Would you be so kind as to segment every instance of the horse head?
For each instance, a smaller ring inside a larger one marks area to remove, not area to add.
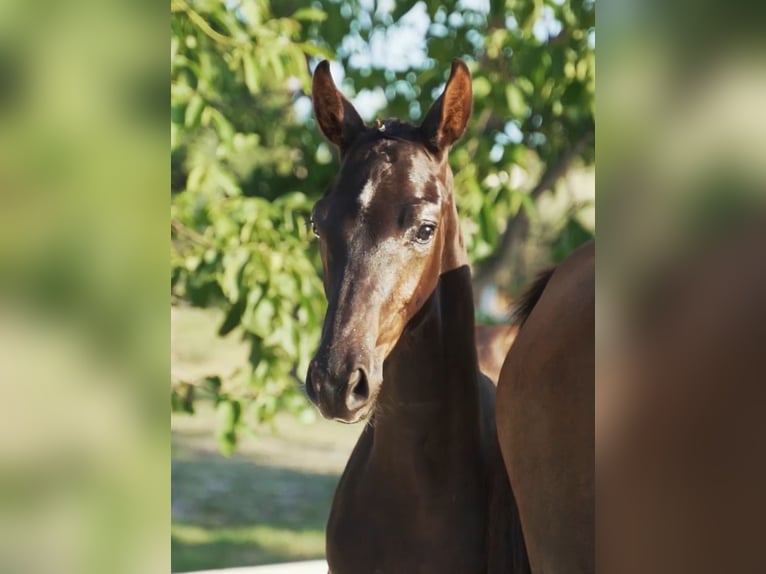
[[[312,95],[315,117],[323,134],[340,151],[340,168],[334,181],[315,205],[312,216],[314,232],[318,238],[323,268],[323,282],[328,304],[319,347],[306,376],[306,393],[325,417],[351,423],[371,415],[383,383],[383,363],[435,289],[442,274],[466,263],[452,189],[452,175],[447,158],[450,147],[464,134],[472,109],[471,77],[465,62],[455,59],[446,87],[418,127],[398,120],[377,121],[374,126],[366,126],[351,103],[336,89],[326,60],[319,64],[314,74]]]

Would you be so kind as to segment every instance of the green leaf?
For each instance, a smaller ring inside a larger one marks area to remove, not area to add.
[[[193,128],[199,124],[200,116],[205,105],[204,99],[196,92],[191,98],[186,108],[184,116],[184,125],[188,128]]]
[[[314,7],[304,7],[306,8],[301,8],[292,14],[292,18],[300,21],[321,22],[327,19],[327,14],[321,9]]]
[[[494,245],[497,240],[497,227],[494,220],[492,205],[486,202],[482,206],[480,213],[482,229],[482,233],[490,245]]]
[[[245,50],[242,56],[242,62],[245,84],[252,95],[253,94],[257,94],[260,89],[260,71],[251,50]]]
[[[246,248],[240,247],[230,252],[225,254],[223,258],[223,271],[219,280],[222,292],[233,303],[245,298],[241,293],[241,285],[243,280],[244,270],[250,258],[250,253]],[[236,227],[231,231],[236,232]]]
[[[246,307],[247,300],[246,293],[236,301],[237,302],[229,307],[224,320],[219,328],[218,333],[219,336],[226,336],[237,327],[239,326],[243,314]]]
[[[207,106],[202,113],[201,118],[202,125],[207,126],[213,124],[218,132],[220,140],[227,144],[231,143],[235,134],[234,128],[231,124],[220,111],[211,106]]]
[[[521,90],[514,84],[509,83],[506,87],[505,91],[506,97],[506,101],[511,117],[517,119],[523,119],[527,114],[527,107]]]
[[[171,391],[171,408],[172,412],[179,412],[183,411],[183,400],[181,396],[174,387]]]
[[[217,430],[216,432],[220,451],[226,456],[231,455],[236,447],[237,439],[237,428],[241,415],[241,403],[236,400],[222,400],[217,407]]]
[[[262,337],[268,336],[272,329],[272,323],[275,312],[275,307],[273,302],[269,299],[263,297],[259,302],[255,308],[252,317],[252,322],[249,326],[252,332]]]
[[[194,414],[195,389],[193,385],[186,383],[182,383],[177,387],[171,388],[171,407],[173,412],[184,412],[188,414]]]
[[[490,81],[485,77],[477,77],[473,79],[473,93],[474,97],[480,99],[486,97],[491,91],[492,87]]]
[[[220,376],[208,376],[205,380],[205,388],[210,394],[217,395],[220,391],[222,383]]]

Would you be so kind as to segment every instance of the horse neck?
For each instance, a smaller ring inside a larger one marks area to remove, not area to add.
[[[451,243],[444,248],[460,250],[448,257],[453,261],[460,261],[462,265],[441,274],[437,287],[421,309],[410,322],[396,346],[384,363],[384,382],[374,423],[376,441],[385,441],[386,435],[392,439],[391,444],[397,449],[404,447],[408,441],[402,439],[413,435],[421,437],[435,433],[447,433],[451,445],[463,445],[469,450],[475,450],[479,437],[479,374],[474,332],[474,312],[470,268],[465,262],[465,255],[458,229],[449,234]]]

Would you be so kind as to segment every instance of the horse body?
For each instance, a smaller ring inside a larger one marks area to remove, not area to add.
[[[528,302],[528,314],[502,368],[497,391],[496,415],[499,439],[503,456],[517,499],[532,571],[545,574],[594,572],[594,446],[595,306],[595,244],[590,242],[579,248],[551,274],[545,276],[532,290],[537,300]]]
[[[341,167],[336,181],[314,208],[315,231],[319,235],[328,305],[320,346],[306,376],[306,392],[325,417],[351,423],[370,417],[338,485],[327,529],[327,558],[332,574],[442,573],[479,574],[510,572],[513,558],[524,569],[526,559],[512,495],[498,447],[493,415],[494,393],[492,382],[479,374],[474,335],[474,312],[469,270],[452,191],[452,175],[446,158],[450,146],[463,134],[471,111],[471,78],[466,65],[456,59],[444,92],[419,128],[393,120],[366,128],[351,104],[336,90],[325,61],[315,72],[312,98],[319,127],[341,153]]]

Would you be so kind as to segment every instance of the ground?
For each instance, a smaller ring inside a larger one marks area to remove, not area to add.
[[[335,487],[361,428],[322,420],[306,426],[288,415],[279,416],[273,429],[265,428],[243,437],[236,453],[228,459],[220,454],[214,437],[215,415],[211,405],[199,404],[196,415],[174,414],[172,418],[172,572],[272,563],[324,557],[324,529]],[[243,350],[236,340],[215,340],[216,317],[208,312],[185,309],[173,309],[173,371],[202,372],[211,367],[226,369],[244,359]]]

